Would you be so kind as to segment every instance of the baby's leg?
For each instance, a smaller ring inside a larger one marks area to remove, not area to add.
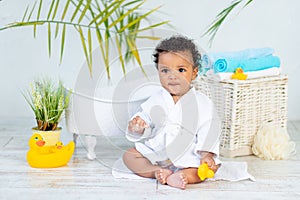
[[[150,178],[155,178],[155,171],[156,171],[162,168],[161,167],[153,164],[139,152],[134,148],[131,148],[125,152],[123,156],[123,160],[126,166],[132,171],[136,174],[143,177]]]
[[[187,184],[199,183],[202,182],[198,176],[197,172],[197,168],[185,168],[187,169],[180,170],[172,174],[168,177],[167,178],[167,184],[173,187],[179,188],[181,189],[185,189]]]

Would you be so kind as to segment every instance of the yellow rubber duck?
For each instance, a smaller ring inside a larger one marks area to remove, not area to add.
[[[242,68],[239,67],[235,69],[235,73],[231,76],[231,79],[246,80],[248,75],[246,74],[244,74],[244,72]]]
[[[206,163],[201,164],[198,168],[198,175],[201,180],[202,181],[206,179],[206,178],[210,178],[214,177],[214,171],[210,169]]]
[[[55,143],[57,144],[53,146],[44,146],[45,142],[40,134],[33,134],[29,141],[29,146],[30,148],[27,154],[27,161],[31,167],[38,168],[52,168],[64,166],[68,163],[73,154],[75,146],[74,142],[72,140],[68,145],[64,146],[63,146],[62,142]]]

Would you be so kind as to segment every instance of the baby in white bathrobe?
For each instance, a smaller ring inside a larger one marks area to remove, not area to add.
[[[135,147],[128,150],[124,153],[123,158],[125,165],[136,174],[144,177],[155,178],[162,184],[167,184],[174,187],[185,189],[187,184],[200,183],[201,181],[197,174],[197,170],[200,164],[206,163],[215,173],[220,165],[219,156],[219,146],[220,124],[212,102],[208,98],[191,87],[191,81],[197,77],[199,62],[201,56],[195,44],[188,38],[181,36],[174,36],[160,42],[155,50],[154,57],[154,61],[157,67],[162,88],[158,93],[150,97],[146,102],[141,105],[141,111],[135,114],[129,123],[126,137],[131,141],[135,142]]]

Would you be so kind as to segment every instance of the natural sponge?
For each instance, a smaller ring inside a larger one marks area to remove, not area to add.
[[[252,148],[253,153],[257,156],[264,159],[269,160],[277,160],[288,159],[288,158],[296,153],[295,146],[295,142],[291,141],[286,129],[283,128],[278,126],[268,125],[263,125],[258,131],[254,138],[254,140]]]

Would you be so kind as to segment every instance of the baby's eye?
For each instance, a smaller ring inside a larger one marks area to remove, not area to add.
[[[179,68],[178,71],[181,72],[186,72],[186,69],[182,68]]]
[[[167,69],[161,69],[161,72],[164,73],[168,73],[169,70]]]

